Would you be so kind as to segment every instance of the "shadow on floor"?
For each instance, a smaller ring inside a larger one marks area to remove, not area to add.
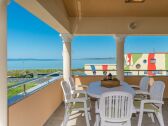
[[[61,126],[62,122],[63,122],[64,114],[64,104],[61,104],[59,108],[55,111],[49,119],[44,126]],[[86,123],[85,118],[82,113],[76,112],[74,112],[70,117],[69,121],[68,122],[67,126],[86,126]],[[152,123],[152,120],[146,115],[148,114],[144,114],[143,121],[143,122],[142,126],[159,126],[157,119],[155,117],[155,123]],[[165,126],[168,126],[168,122],[167,118],[168,116],[168,101],[166,101],[163,107],[163,113],[165,124]],[[95,118],[94,106],[94,102],[92,100],[92,107],[91,112],[92,120],[90,121],[90,125],[93,126],[94,126]],[[137,126],[138,118],[138,114],[137,116],[133,116],[131,120],[132,122],[132,126]]]

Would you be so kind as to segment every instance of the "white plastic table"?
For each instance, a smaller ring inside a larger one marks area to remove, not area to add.
[[[104,92],[113,91],[120,91],[127,92],[133,95],[134,98],[135,94],[135,91],[130,85],[125,82],[121,82],[120,84],[121,86],[110,88],[103,87],[101,86],[101,82],[99,81],[95,82],[93,82],[89,84],[89,86],[87,90],[88,95],[94,98],[98,98],[99,99],[102,93],[103,94]]]

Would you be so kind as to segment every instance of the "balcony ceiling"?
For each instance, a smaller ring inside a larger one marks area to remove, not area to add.
[[[143,3],[125,3],[125,0],[63,0],[68,14],[71,17],[78,17],[79,15],[83,17],[167,17],[168,15],[168,0],[147,0]]]
[[[70,33],[76,35],[106,35],[119,34],[140,35],[168,35],[168,0],[147,0],[143,3],[125,3],[125,0],[14,0],[19,4],[40,19],[56,30],[61,33]]]

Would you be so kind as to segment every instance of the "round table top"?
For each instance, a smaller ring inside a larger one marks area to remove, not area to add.
[[[98,82],[93,82],[89,84],[89,86],[87,90],[88,95],[94,98],[100,98],[101,94],[102,94],[109,91],[120,91],[127,92],[133,95],[134,97],[135,95],[135,91],[130,85],[125,82],[120,82],[120,84],[121,86],[110,88],[102,87],[101,85],[101,81],[96,81]]]

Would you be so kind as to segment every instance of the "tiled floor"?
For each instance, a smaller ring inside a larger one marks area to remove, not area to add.
[[[64,114],[64,105],[62,104],[53,114],[49,119],[44,126],[61,126],[63,120]],[[68,122],[68,125],[66,126],[86,126],[85,119],[82,115],[81,113],[76,113],[78,112],[74,113],[73,114],[70,118]],[[145,114],[144,115],[143,122],[142,126],[159,126],[157,119],[155,117],[155,123],[152,123],[151,119]],[[165,103],[163,107],[163,114],[164,118],[165,126],[168,126],[168,118],[167,120],[168,114],[168,102],[165,102]],[[138,116],[134,116],[133,118],[132,116],[132,126],[137,126],[138,118]],[[93,107],[91,112],[92,114],[92,120],[90,122],[91,126],[95,125],[94,124],[95,118],[94,109]],[[94,106],[94,103],[92,102],[93,105],[91,106]]]

